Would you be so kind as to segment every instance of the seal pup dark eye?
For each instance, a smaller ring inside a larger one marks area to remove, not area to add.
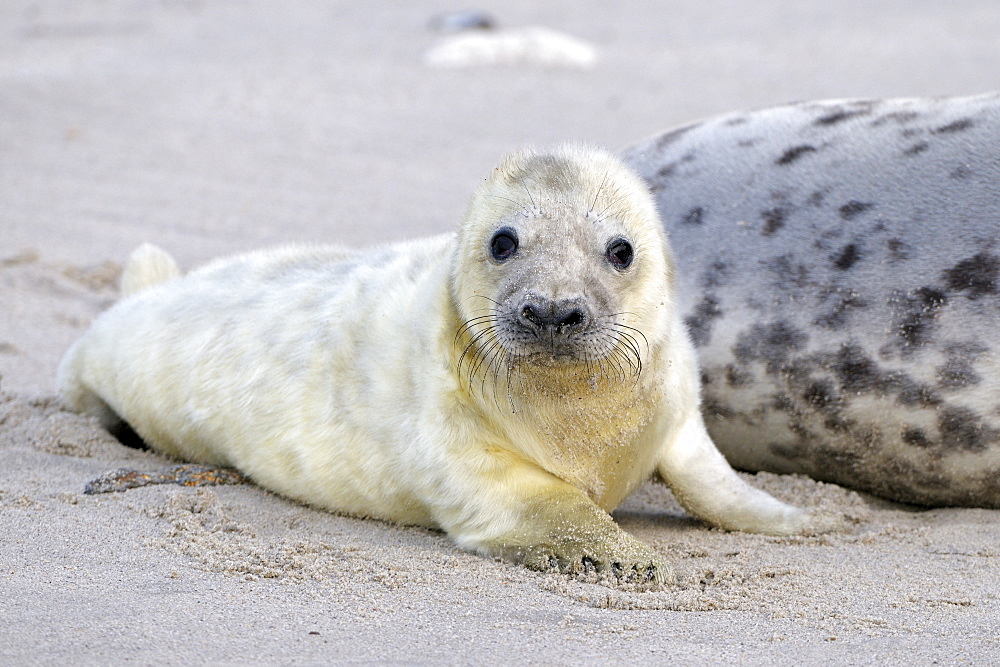
[[[628,268],[632,262],[634,253],[632,246],[629,242],[623,239],[617,239],[608,246],[607,253],[607,257],[612,266],[618,270],[624,270]]]
[[[494,235],[490,242],[490,250],[492,258],[496,261],[502,262],[510,258],[516,251],[518,247],[518,240],[515,230],[508,228],[500,228]]]

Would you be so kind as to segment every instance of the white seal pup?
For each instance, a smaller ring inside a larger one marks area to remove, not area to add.
[[[59,374],[60,395],[71,408],[98,416],[110,428],[123,419],[156,451],[189,461],[233,466],[272,491],[337,512],[444,529],[462,547],[538,567],[589,568],[664,581],[671,571],[659,554],[621,530],[607,514],[655,471],[668,483],[686,508],[709,523],[731,529],[787,535],[809,528],[811,516],[743,483],[716,449],[702,426],[695,355],[675,305],[673,262],[646,183],[609,153],[564,146],[548,153],[518,152],[506,157],[475,192],[458,233],[369,250],[291,247],[218,260],[181,278],[166,253],[146,245],[127,264],[123,284],[136,291],[102,315],[64,357]]]
[[[802,473],[908,503],[1000,508],[1000,94],[973,97],[806,103],[720,117],[661,135],[627,150],[626,159],[651,185],[677,257],[680,305],[701,360],[706,426],[720,449],[738,469]]]

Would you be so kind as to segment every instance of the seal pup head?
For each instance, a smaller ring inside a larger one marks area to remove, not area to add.
[[[645,358],[668,334],[673,278],[667,242],[647,185],[618,159],[608,152],[569,145],[543,152],[525,149],[506,156],[474,193],[458,235],[457,253],[451,267],[453,296],[462,324],[458,334],[466,373],[487,383],[507,382],[509,396],[512,377],[541,372],[549,383],[554,376],[586,375],[592,388],[599,379],[633,383],[640,376]]]

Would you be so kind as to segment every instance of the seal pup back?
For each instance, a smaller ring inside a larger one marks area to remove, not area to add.
[[[608,513],[655,471],[667,482],[685,507],[709,523],[732,529],[785,534],[809,529],[811,517],[746,484],[735,474],[707,436],[698,408],[698,377],[694,354],[675,305],[673,259],[644,181],[607,152],[565,146],[544,153],[526,150],[507,156],[476,190],[458,233],[370,249],[286,247],[216,261],[181,278],[160,281],[173,272],[157,251],[139,253],[131,270],[147,286],[105,312],[67,353],[59,369],[60,394],[70,407],[97,415],[110,428],[123,419],[155,450],[184,460],[235,467],[268,489],[331,511],[441,528],[464,548],[521,562],[533,568],[594,569],[660,581],[670,578],[670,567],[658,553],[618,528]],[[143,255],[163,268],[145,272]]]

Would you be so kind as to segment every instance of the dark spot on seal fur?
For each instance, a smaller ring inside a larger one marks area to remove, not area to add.
[[[837,376],[844,390],[857,393],[873,393],[884,394],[888,388],[887,379],[872,359],[868,356],[863,348],[855,344],[845,344],[835,356],[831,368]]]
[[[811,145],[800,145],[788,149],[776,160],[775,164],[783,166],[793,163],[804,155],[810,153],[815,152],[819,149]]]
[[[820,117],[813,122],[813,125],[820,126],[831,126],[859,116],[869,115],[872,112],[870,108],[851,110],[839,109]]]
[[[736,412],[723,403],[713,395],[707,393],[703,396],[702,403],[702,411],[707,421],[713,420],[718,420],[731,419],[736,416]]]
[[[669,162],[657,171],[657,175],[658,179],[666,179],[671,177],[676,174],[681,165],[695,161],[695,155],[692,153],[688,153],[681,157],[680,159]]]
[[[964,118],[932,130],[934,134],[954,133],[963,131],[970,128],[975,124],[970,118]]]
[[[699,206],[693,208],[681,217],[681,224],[697,224],[699,225],[703,223],[703,217],[705,212],[703,207]]]
[[[965,165],[960,165],[953,170],[949,173],[949,177],[956,180],[964,180],[970,177],[973,173],[969,167]]]
[[[909,245],[897,237],[886,240],[886,246],[890,253],[892,261],[899,261],[908,260],[910,257],[910,252]]]
[[[845,345],[835,354],[829,355],[824,365],[835,375],[843,392],[853,394],[872,394],[883,397],[895,396],[898,403],[905,406],[916,406],[933,407],[940,406],[943,402],[941,398],[930,385],[917,382],[901,371],[884,371],[871,359],[860,345],[850,343]],[[835,430],[843,425],[832,424],[828,427]]]
[[[795,263],[791,255],[786,254],[774,258],[768,261],[766,265],[768,269],[774,273],[778,278],[778,286],[783,289],[789,289],[793,287],[803,288],[809,284],[809,268],[803,263]]]
[[[809,454],[808,448],[802,444],[794,444],[776,443],[773,442],[768,444],[769,451],[776,457],[791,460],[807,458]]]
[[[958,448],[970,451],[985,451],[997,438],[998,432],[984,424],[973,411],[963,407],[950,406],[940,410],[938,417],[938,428],[944,445],[949,448]]]
[[[890,298],[890,304],[903,304],[901,308],[897,307],[898,315],[895,329],[903,348],[904,353],[909,349],[923,346],[930,341],[934,322],[938,315],[938,311],[948,302],[945,293],[931,286],[925,286],[912,291],[905,295],[897,290],[893,292]]]
[[[781,207],[776,207],[771,209],[761,212],[761,217],[765,223],[762,233],[765,236],[771,236],[783,227],[788,213],[788,209]]]
[[[706,288],[714,288],[725,284],[729,273],[729,265],[721,260],[715,260],[709,268],[704,273],[702,277],[702,285]]]
[[[841,249],[835,256],[831,258],[834,267],[840,270],[845,271],[851,268],[855,263],[861,259],[861,253],[856,244],[852,243],[844,246]]]
[[[848,221],[852,220],[861,214],[876,206],[874,203],[852,200],[839,208],[838,211],[841,218]]]
[[[979,253],[974,256],[961,261],[951,268],[944,271],[942,275],[950,289],[957,291],[968,291],[967,297],[971,300],[975,300],[987,294],[995,294],[997,290],[996,282],[1000,269],[1000,259],[996,255],[985,253]]]
[[[947,355],[947,360],[936,369],[936,375],[939,385],[945,389],[961,389],[978,384],[983,380],[973,367],[973,363],[983,355],[989,352],[989,348],[976,342],[966,342],[964,343],[953,343],[945,346],[944,350]]]
[[[793,327],[785,321],[779,321],[767,325],[757,324],[740,334],[733,349],[734,354],[738,361],[745,363],[756,360],[763,360],[768,362],[768,372],[774,372],[787,360],[791,353],[801,350],[805,345],[808,339],[807,334]]]
[[[717,298],[713,295],[706,295],[696,307],[693,313],[685,318],[685,323],[688,328],[692,341],[696,347],[701,347],[709,342],[714,321],[722,315]]]
[[[871,124],[874,128],[885,124],[891,122],[901,125],[911,122],[921,117],[920,112],[910,111],[898,111],[885,114],[875,119]]]
[[[919,154],[925,151],[929,148],[929,143],[924,141],[912,145],[903,151],[903,154],[907,156],[914,156]]]
[[[813,324],[830,329],[841,329],[846,325],[853,310],[868,308],[868,301],[853,290],[846,289],[837,291],[838,297],[831,311],[815,319]]]
[[[665,179],[669,178],[674,175],[676,171],[678,166],[678,162],[673,161],[660,168],[657,172],[656,175],[658,179]]]
[[[893,390],[898,390],[897,402],[905,406],[939,406],[943,401],[931,386],[917,382],[903,373],[897,371],[885,375],[888,389]]]
[[[746,367],[733,364],[726,365],[726,380],[728,385],[732,387],[740,387],[745,386],[753,382],[754,378],[753,374]]]
[[[968,360],[955,357],[951,357],[943,364],[936,369],[936,376],[938,381],[941,386],[947,389],[959,389],[978,384],[981,382],[981,378],[974,370]]]
[[[915,427],[907,427],[903,430],[902,437],[903,441],[910,445],[921,448],[929,448],[933,443],[922,429]]]
[[[678,141],[689,132],[701,126],[701,123],[695,123],[665,133],[659,136],[656,141],[655,149],[661,151]]]
[[[811,382],[806,388],[802,396],[806,403],[821,411],[825,411],[839,402],[839,397],[836,392],[832,381],[828,379],[822,379]]]

